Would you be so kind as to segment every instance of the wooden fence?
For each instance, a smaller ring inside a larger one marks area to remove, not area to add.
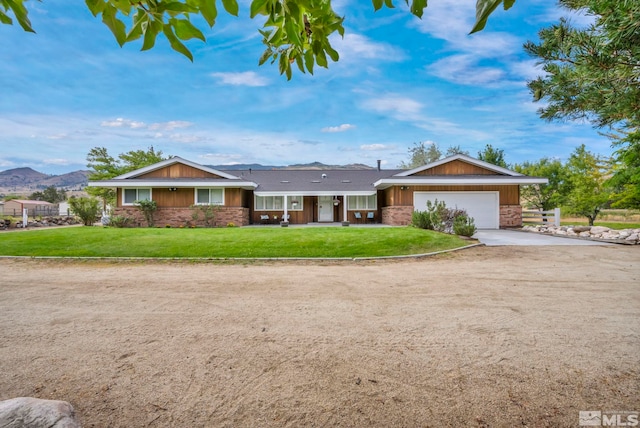
[[[523,223],[528,224],[534,224],[549,225],[551,224],[558,227],[560,226],[560,208],[556,208],[553,210],[546,211],[536,210],[523,210],[522,215]]]

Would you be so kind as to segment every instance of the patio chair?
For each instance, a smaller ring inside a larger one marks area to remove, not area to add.
[[[361,222],[362,218],[362,216],[360,212],[355,212],[354,214],[356,224],[357,223]]]
[[[373,212],[368,212],[367,215],[367,221],[374,222],[375,218],[375,213]]]
[[[269,215],[263,214],[260,216],[261,223],[268,223],[270,218]]]

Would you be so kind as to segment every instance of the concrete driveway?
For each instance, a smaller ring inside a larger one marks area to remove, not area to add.
[[[516,230],[492,230],[484,229],[477,231],[473,238],[477,239],[482,243],[488,246],[560,246],[609,245],[614,245],[607,243],[582,239],[548,235],[541,234]]]

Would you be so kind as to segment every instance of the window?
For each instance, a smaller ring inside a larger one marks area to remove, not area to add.
[[[271,210],[280,211],[284,211],[284,196],[255,196],[255,205],[254,209],[260,211],[267,211]],[[287,211],[303,211],[303,196],[287,196]]]
[[[220,188],[211,188],[209,189],[205,188],[196,188],[196,205],[224,205],[224,189]]]
[[[151,193],[151,189],[147,188],[135,188],[133,189],[123,189],[123,205],[133,205],[136,201],[143,200],[151,200],[152,198]]]
[[[373,210],[377,209],[377,196],[375,194],[367,196],[348,196],[348,210]]]

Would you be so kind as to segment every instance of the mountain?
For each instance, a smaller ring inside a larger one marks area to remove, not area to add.
[[[25,194],[51,186],[68,190],[78,189],[87,186],[89,171],[76,171],[60,175],[50,175],[44,174],[27,167],[23,167],[2,171],[0,171],[0,193],[12,193]]]

